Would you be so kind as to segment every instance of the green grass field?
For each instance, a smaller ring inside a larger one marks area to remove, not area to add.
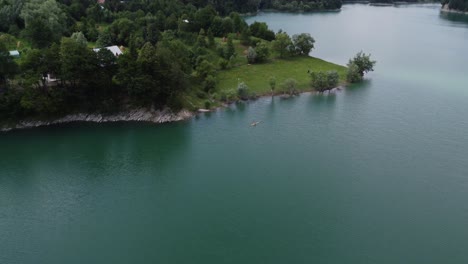
[[[250,65],[246,64],[226,70],[218,72],[218,91],[235,90],[239,82],[243,82],[247,84],[251,92],[255,92],[258,96],[270,93],[269,79],[272,77],[276,78],[276,91],[281,90],[281,85],[286,79],[291,78],[295,79],[298,83],[298,89],[301,91],[307,91],[312,90],[310,83],[311,81],[308,71],[325,71],[336,70],[340,76],[340,82],[344,84],[346,77],[346,67],[328,62],[317,58],[305,56],[299,56],[287,59],[274,59],[269,62],[261,64],[254,64]]]
[[[237,87],[240,82],[244,82],[249,88],[249,93],[259,96],[271,94],[270,81],[273,76],[276,80],[275,94],[280,94],[283,90],[282,83],[287,79],[291,78],[297,80],[297,90],[300,92],[312,91],[311,82],[311,78],[308,71],[327,71],[336,70],[340,77],[340,85],[345,84],[347,69],[345,66],[339,65],[313,57],[305,56],[296,56],[288,58],[279,59],[277,54],[273,53],[267,62],[259,64],[248,64],[245,54],[248,47],[240,44],[240,40],[233,40],[237,55],[230,63],[231,68],[223,70],[219,69],[216,75],[217,81],[217,88],[209,94],[204,94],[199,92],[201,88],[192,90],[182,95],[183,106],[188,109],[195,110],[199,108],[207,108],[219,106],[223,100],[223,95],[229,101],[237,99]],[[207,56],[214,65],[220,59],[214,50]],[[226,45],[220,38],[216,38],[217,45]]]

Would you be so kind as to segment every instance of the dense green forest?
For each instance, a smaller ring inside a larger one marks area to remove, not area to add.
[[[239,13],[254,12],[261,8],[275,8],[287,10],[311,10],[340,8],[341,1],[331,0],[292,2],[281,0],[274,1],[246,0],[136,0],[130,1],[108,0],[101,4],[94,0],[0,0],[0,121],[36,116],[52,117],[78,111],[114,112],[131,107],[148,106],[179,108],[188,107],[186,97],[205,98],[215,90],[217,72],[234,66],[241,60],[249,59],[249,63],[262,63],[273,53],[295,55],[302,55],[298,41],[306,41],[313,45],[313,39],[305,34],[293,43],[286,33],[273,33],[265,23],[246,24]],[[105,48],[92,49],[117,45],[124,53],[116,54]],[[249,58],[239,50],[239,45],[253,49]],[[277,45],[284,40],[285,34],[287,46]],[[11,53],[19,50],[19,54]]]

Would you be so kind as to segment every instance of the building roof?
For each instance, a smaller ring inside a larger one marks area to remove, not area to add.
[[[122,54],[122,52],[120,48],[118,46],[114,45],[115,46],[103,47],[106,49],[110,51],[116,56],[118,56]],[[95,48],[93,49],[96,53],[97,52],[102,48]]]
[[[19,51],[17,50],[11,50],[13,51],[9,51],[10,56],[17,57],[21,56],[20,55]]]

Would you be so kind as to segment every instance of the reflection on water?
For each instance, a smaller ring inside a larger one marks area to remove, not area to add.
[[[439,17],[445,20],[447,20],[453,22],[457,22],[454,24],[465,24],[467,27],[468,25],[468,15],[466,14],[455,13],[445,12],[440,12]]]
[[[111,175],[116,171],[132,170],[137,168],[141,171],[147,168],[155,168],[162,169],[170,165],[175,158],[179,159],[187,153],[191,138],[190,125],[184,122],[160,125],[137,123],[93,124],[79,123],[27,130],[4,134],[0,136],[0,156],[4,157],[8,156],[16,162],[12,163],[5,159],[0,159],[0,167],[10,171],[16,171],[16,179],[20,178],[22,182],[29,177],[46,172],[43,168],[53,168],[54,173],[61,173],[65,174],[69,171],[78,171],[77,175],[89,177],[99,177],[105,175]],[[18,143],[28,145],[27,154],[24,148],[17,148]],[[9,175],[1,173],[0,178],[10,177]],[[28,155],[29,159],[23,159],[24,155]],[[55,136],[51,142],[51,134]]]
[[[348,84],[343,90],[346,92],[352,92],[356,91],[365,90],[371,87],[372,83],[372,79],[370,78],[365,78],[364,80],[358,83],[356,83]]]
[[[314,104],[318,104],[318,105],[322,104],[329,105],[333,105],[336,101],[336,96],[337,98],[336,92],[326,92],[324,93],[320,93],[312,94],[311,99],[311,100]]]

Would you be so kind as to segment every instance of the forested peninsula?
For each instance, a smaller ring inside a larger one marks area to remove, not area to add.
[[[182,111],[194,111],[201,108],[209,109],[227,103],[256,97],[260,95],[284,93],[291,94],[312,89],[323,91],[344,83],[361,79],[364,72],[372,68],[357,67],[358,63],[350,62],[349,69],[308,56],[314,47],[315,39],[307,33],[291,36],[282,31],[274,32],[264,23],[256,22],[248,26],[240,13],[255,12],[260,9],[301,10],[307,11],[341,8],[341,1],[333,0],[292,2],[283,0],[276,1],[264,0],[219,1],[165,0],[137,0],[131,1],[107,0],[0,0],[0,127],[14,127],[18,120],[39,120],[46,125],[48,120],[62,120],[67,116],[80,116],[85,122],[87,114],[97,116],[97,120],[120,113],[126,113],[140,109],[152,109],[133,117],[120,120],[145,120],[142,116],[152,115],[151,120],[166,120],[167,116],[154,116],[153,113],[167,113],[171,116]],[[248,71],[253,67],[258,67],[259,71]],[[290,71],[299,67],[300,73]],[[370,59],[361,53],[360,57]],[[257,76],[258,72],[263,73],[262,77]]]

